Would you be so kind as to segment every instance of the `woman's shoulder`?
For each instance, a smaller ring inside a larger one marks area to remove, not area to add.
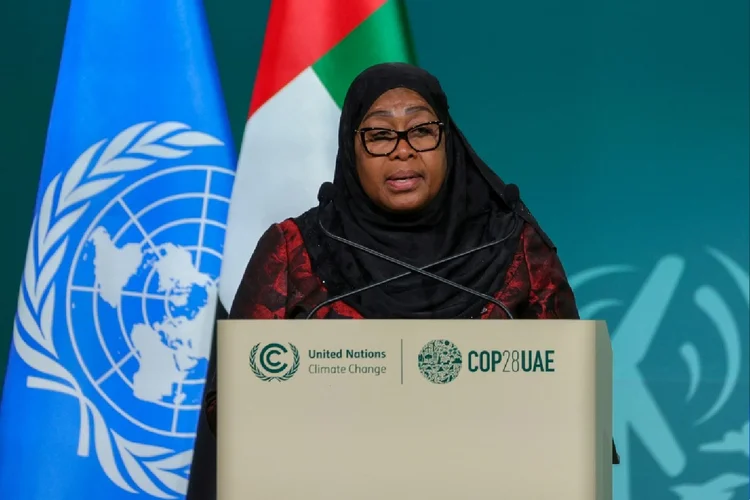
[[[537,244],[541,244],[549,251],[557,252],[556,245],[541,227],[539,223],[533,214],[529,210],[522,201],[518,210],[523,225],[521,238],[526,241],[531,241]]]
[[[305,239],[305,235],[311,231],[317,222],[317,212],[318,208],[314,207],[295,217],[289,217],[273,224],[269,230],[276,232],[279,236],[283,236],[288,250],[290,251],[304,247]]]
[[[534,272],[541,267],[544,268],[551,266],[557,259],[556,250],[544,233],[540,231],[536,225],[527,221],[524,221],[521,228],[515,253],[509,265],[507,275],[509,280],[530,279],[529,273]]]
[[[308,282],[313,278],[309,259],[297,218],[289,218],[270,224],[260,237],[253,253],[247,265],[230,313],[231,318],[250,318],[285,317],[289,297],[296,295],[303,285],[309,288]]]
[[[523,254],[527,255],[532,254],[544,255],[557,253],[557,247],[534,219],[521,218],[521,226],[518,238],[517,256]]]
[[[315,207],[295,217],[290,217],[273,223],[265,229],[259,240],[259,247],[264,241],[276,247],[283,242],[287,247],[291,243],[297,243],[301,244],[304,240],[304,233],[311,228],[316,218],[317,207]]]
[[[275,261],[286,264],[309,260],[306,247],[305,233],[310,230],[317,219],[316,214],[317,208],[313,208],[295,217],[291,217],[275,222],[268,226],[258,240],[254,253],[255,260],[262,261]]]

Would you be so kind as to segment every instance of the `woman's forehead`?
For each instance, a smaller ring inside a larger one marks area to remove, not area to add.
[[[434,115],[433,110],[427,105],[408,105],[404,106],[394,105],[395,106],[376,108],[372,109],[364,116],[363,121],[365,121],[371,118],[378,117],[390,118],[398,116],[405,116],[414,115],[420,113],[424,113]]]
[[[405,87],[397,87],[388,90],[379,95],[372,104],[371,108],[380,105],[391,105],[397,103],[417,103],[428,106],[427,101],[423,95],[416,91]]]
[[[421,113],[435,114],[434,110],[426,100],[418,93],[409,89],[399,88],[385,92],[374,101],[363,117],[363,121],[373,117],[392,117],[398,115],[411,115]]]

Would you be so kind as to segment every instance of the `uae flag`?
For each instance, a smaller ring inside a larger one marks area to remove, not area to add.
[[[299,215],[317,204],[318,189],[323,182],[332,180],[337,149],[338,122],[344,98],[350,84],[361,71],[374,64],[385,62],[414,62],[404,6],[400,0],[273,0],[241,149],[229,212],[220,285],[221,304],[229,310],[246,266],[259,238],[271,224]]]
[[[220,283],[217,319],[224,319],[231,305],[247,264],[261,235],[271,224],[299,215],[317,204],[317,193],[321,184],[333,178],[338,139],[338,123],[345,94],[354,78],[367,67],[384,62],[415,62],[404,7],[401,0],[272,0],[261,57],[240,152],[227,223]],[[186,500],[214,500],[216,496],[216,443],[203,417],[199,425]],[[207,387],[213,385],[216,363],[214,347],[208,369]]]

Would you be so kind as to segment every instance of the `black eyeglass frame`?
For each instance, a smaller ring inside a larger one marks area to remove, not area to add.
[[[381,127],[367,127],[353,130],[359,135],[362,145],[367,153],[373,156],[388,156],[394,152],[403,138],[411,148],[418,152],[427,152],[437,149],[441,144],[444,133],[444,123],[440,121],[430,121],[421,123],[402,131]],[[365,137],[365,133],[375,130],[386,131],[396,133],[396,140],[392,149],[387,153],[373,153],[367,148]],[[418,149],[409,141],[408,134],[413,130],[427,125],[438,125],[439,134],[437,142],[435,146],[427,149]]]

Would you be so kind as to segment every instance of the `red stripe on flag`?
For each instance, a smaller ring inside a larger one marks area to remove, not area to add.
[[[313,64],[342,40],[360,24],[379,8],[385,4],[387,0],[273,0],[269,14],[265,38],[250,106],[249,115],[253,114],[257,109],[305,69]]]

